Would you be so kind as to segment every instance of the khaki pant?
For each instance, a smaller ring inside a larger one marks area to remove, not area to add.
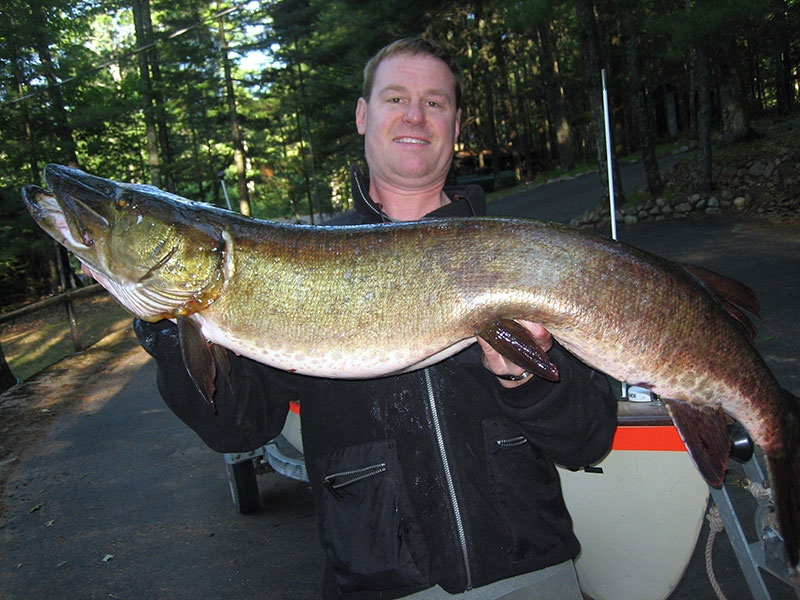
[[[459,594],[449,594],[438,585],[399,600],[538,600],[583,600],[573,561],[568,561],[541,570],[503,580]]]

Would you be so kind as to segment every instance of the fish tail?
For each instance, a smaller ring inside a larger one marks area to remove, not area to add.
[[[800,404],[800,400],[786,390],[782,390],[787,408],[784,426],[783,447],[779,453],[768,453],[767,458],[774,494],[774,499],[777,510],[778,521],[789,561],[793,567],[797,567],[800,557]]]

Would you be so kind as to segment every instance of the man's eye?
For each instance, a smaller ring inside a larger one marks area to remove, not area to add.
[[[398,104],[402,102],[402,98],[398,97],[394,97],[390,98],[389,102],[394,104]]]
[[[429,101],[427,105],[433,108],[436,108],[441,106],[439,102],[435,101]]]

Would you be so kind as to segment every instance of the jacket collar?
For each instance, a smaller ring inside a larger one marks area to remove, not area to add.
[[[443,191],[451,199],[451,203],[441,207],[427,214],[423,218],[458,217],[481,216],[486,214],[486,202],[484,190],[479,185],[469,185],[465,186],[446,186]],[[380,206],[369,196],[369,179],[362,174],[357,166],[353,165],[350,170],[350,177],[355,211],[365,223],[372,223],[391,222],[392,220],[382,211]]]

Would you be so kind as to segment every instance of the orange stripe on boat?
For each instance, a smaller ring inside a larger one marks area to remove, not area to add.
[[[619,426],[615,433],[612,444],[612,450],[645,451],[687,451],[675,426]]]
[[[617,428],[612,443],[611,450],[644,451],[673,451],[682,452],[687,450],[675,427],[671,426],[621,426]],[[296,414],[300,415],[300,403],[295,401],[289,401],[289,409]]]

